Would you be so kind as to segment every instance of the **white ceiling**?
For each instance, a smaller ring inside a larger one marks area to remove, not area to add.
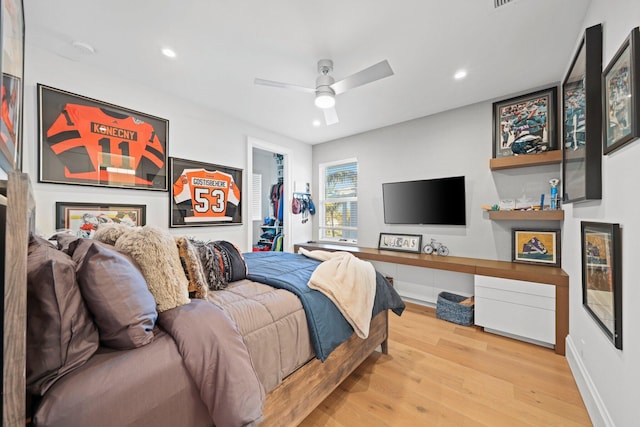
[[[478,102],[507,96],[560,81],[573,55],[590,0],[515,0],[496,9],[492,0],[332,0],[316,1],[294,0],[122,0],[100,1],[74,0],[31,0],[24,2],[28,43],[151,87],[220,111],[297,140],[312,144],[339,138]],[[313,95],[252,83],[256,77],[314,88],[317,62],[321,57],[334,60],[334,77],[338,80],[385,59],[390,62],[394,75],[337,96],[336,108],[341,123],[325,127],[322,112],[314,106]],[[70,45],[73,41],[88,43],[96,50],[92,56]],[[167,45],[178,53],[175,59],[167,59],[159,51]],[[462,67],[468,71],[468,77],[461,81],[453,80],[453,74]],[[311,124],[317,118],[324,124],[317,128]]]

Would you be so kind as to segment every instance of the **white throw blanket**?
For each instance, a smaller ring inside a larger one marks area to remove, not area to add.
[[[320,291],[334,303],[353,328],[357,336],[364,339],[368,337],[370,324],[376,289],[376,273],[372,264],[366,261],[360,260],[350,253],[341,251],[333,252],[318,250],[310,251],[300,248],[299,253],[311,258],[323,261],[312,274],[308,284],[310,288]]]

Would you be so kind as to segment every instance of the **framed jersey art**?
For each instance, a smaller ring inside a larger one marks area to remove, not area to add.
[[[0,177],[5,177],[9,171],[20,171],[22,167],[22,128],[24,55],[24,19],[23,4],[21,0],[1,0],[0,5],[0,46],[2,53],[0,60],[1,77],[0,82],[2,94],[1,103],[0,132]]]
[[[170,227],[199,226],[226,225],[242,225],[241,207],[242,195],[242,170],[224,166],[170,157],[169,161],[170,191]]]
[[[167,191],[168,120],[38,84],[39,122],[39,182],[59,183]]]

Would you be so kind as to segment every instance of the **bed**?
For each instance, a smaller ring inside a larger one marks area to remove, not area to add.
[[[48,384],[44,393],[25,407],[26,397],[25,365],[28,343],[24,332],[27,328],[27,256],[35,209],[26,174],[12,173],[7,184],[6,223],[6,249],[5,294],[3,368],[3,426],[24,425],[25,413],[35,426],[112,425],[160,426],[168,425],[211,426],[238,425],[284,426],[297,425],[376,349],[386,352],[388,309],[401,315],[404,305],[387,281],[376,272],[376,293],[385,295],[375,301],[366,338],[357,337],[343,316],[335,316],[336,306],[311,298],[304,284],[320,261],[305,258],[303,268],[294,263],[290,275],[280,269],[270,276],[264,271],[271,265],[281,268],[301,255],[284,253],[285,259],[271,259],[277,255],[266,253],[244,254],[247,274],[228,283],[224,290],[208,292],[205,298],[192,298],[188,303],[160,312],[151,328],[147,322],[142,338],[144,344],[134,348],[118,349],[104,345],[103,338],[110,343],[106,333],[101,335],[98,347],[89,358]],[[212,366],[192,357],[207,353],[214,362]],[[222,334],[214,345],[201,337]],[[225,355],[229,348],[237,348],[247,353]],[[223,414],[231,406],[236,414]]]

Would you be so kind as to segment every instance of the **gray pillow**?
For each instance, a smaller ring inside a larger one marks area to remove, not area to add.
[[[156,303],[141,272],[130,258],[109,245],[90,239],[80,239],[69,245],[72,252],[72,258],[77,264],[78,283],[83,297],[90,311],[93,315],[99,332],[101,342],[106,346],[117,349],[129,349],[143,346],[153,340],[153,329],[157,318]]]
[[[41,395],[61,376],[81,366],[95,353],[99,345],[98,332],[79,290],[76,280],[76,265],[68,255],[58,250],[47,241],[31,234],[28,247],[27,280],[27,313],[26,380],[28,392]]]

